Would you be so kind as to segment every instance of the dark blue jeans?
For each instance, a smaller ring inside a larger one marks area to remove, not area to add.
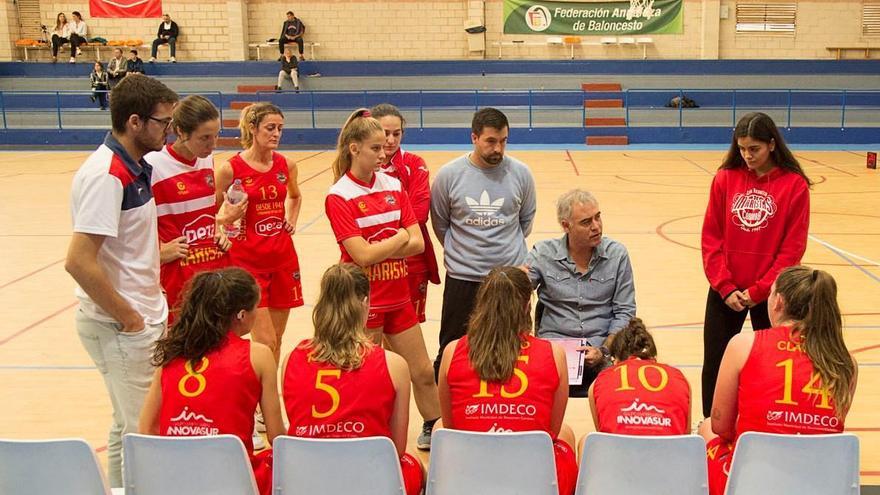
[[[157,38],[156,40],[155,38],[152,44],[151,57],[156,58],[159,45],[168,43],[170,50],[170,57],[175,57],[176,49],[176,37],[171,37],[167,39]]]

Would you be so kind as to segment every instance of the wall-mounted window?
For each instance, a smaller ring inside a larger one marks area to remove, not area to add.
[[[867,0],[863,2],[862,13],[862,34],[865,36],[880,36],[880,0]]]
[[[744,3],[738,2],[736,6],[736,33],[741,34],[770,34],[795,35],[797,3]]]

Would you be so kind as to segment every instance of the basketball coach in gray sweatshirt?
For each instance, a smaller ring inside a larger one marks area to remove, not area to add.
[[[435,364],[436,375],[445,345],[464,336],[480,282],[495,266],[523,264],[527,255],[526,238],[531,230],[536,211],[536,196],[534,180],[527,164],[504,154],[509,132],[509,122],[502,112],[493,108],[483,108],[475,113],[472,122],[473,151],[444,165],[435,177],[431,190],[431,219],[435,234],[443,244],[446,273],[443,296],[440,335],[440,348]]]

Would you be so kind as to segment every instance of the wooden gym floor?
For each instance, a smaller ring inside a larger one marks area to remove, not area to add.
[[[94,447],[104,463],[111,407],[101,378],[79,342],[73,323],[75,303],[72,280],[62,268],[70,232],[69,191],[72,176],[89,151],[55,152],[0,152],[0,316],[4,322],[0,331],[0,438],[84,437]],[[696,419],[699,407],[702,324],[707,283],[702,272],[699,235],[711,180],[723,151],[507,151],[530,165],[538,185],[538,214],[528,243],[561,235],[555,219],[555,197],[574,187],[587,188],[597,196],[603,213],[605,234],[627,245],[635,271],[638,313],[654,332],[662,361],[681,367],[691,382]],[[880,485],[880,293],[880,172],[865,169],[865,154],[851,151],[805,151],[796,153],[807,172],[817,183],[813,189],[810,239],[804,263],[830,271],[839,283],[839,299],[845,317],[847,345],[860,362],[858,391],[846,427],[861,438],[862,484]],[[331,180],[329,169],[333,151],[285,153],[297,160],[304,199],[295,241],[302,268],[306,307],[293,310],[283,345],[285,355],[295,343],[311,334],[310,311],[324,267],[337,261],[339,255],[322,204]],[[430,287],[425,332],[429,354],[436,354],[442,287]],[[580,437],[593,429],[585,399],[570,400],[566,420]],[[421,151],[434,175],[441,165],[465,151]],[[413,445],[421,423],[414,405],[411,409],[410,438]],[[222,152],[216,159],[225,160],[232,152]]]

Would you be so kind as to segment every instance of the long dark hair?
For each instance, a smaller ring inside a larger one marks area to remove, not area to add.
[[[491,270],[480,285],[477,293],[475,305],[470,318],[467,331],[469,347],[468,357],[472,367],[480,378],[487,381],[504,382],[511,377],[523,344],[522,333],[532,330],[529,303],[532,290],[528,277],[519,267],[501,266]]]
[[[199,273],[189,281],[185,289],[178,318],[166,336],[157,341],[152,360],[153,366],[162,367],[179,357],[192,361],[199,360],[221,343],[229,330],[237,314],[242,310],[250,311],[255,308],[260,299],[260,290],[252,275],[240,268],[233,267],[220,270]]]
[[[732,169],[747,166],[739,150],[738,139],[748,137],[769,144],[772,140],[775,144],[775,148],[771,153],[771,159],[775,165],[802,176],[810,187],[813,183],[804,172],[799,162],[787,146],[774,121],[766,114],[759,112],[753,112],[745,115],[739,120],[734,130],[731,145],[719,169]]]
[[[609,351],[617,363],[633,357],[637,357],[643,359],[655,359],[657,354],[656,346],[653,338],[646,328],[643,322],[640,318],[632,318],[627,325],[616,334],[609,347]]]
[[[822,386],[830,392],[836,406],[838,415],[843,417],[851,404],[851,390],[855,372],[855,365],[843,339],[842,328],[842,317],[837,300],[837,286],[832,276],[825,271],[817,270],[804,266],[795,266],[786,269],[777,277],[775,291],[784,301],[784,316],[794,322],[794,328],[799,334],[803,348],[821,379]]]

